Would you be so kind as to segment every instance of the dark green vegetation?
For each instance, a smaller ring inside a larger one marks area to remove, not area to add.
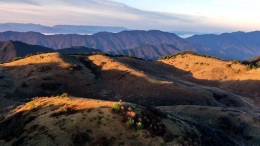
[[[242,64],[244,64],[248,66],[249,68],[254,69],[259,68],[260,66],[260,57],[259,56],[257,57],[243,61],[242,60]]]

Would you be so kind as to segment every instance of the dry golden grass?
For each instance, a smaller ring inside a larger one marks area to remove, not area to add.
[[[246,66],[239,64],[233,64],[232,61],[224,61],[216,59],[197,56],[189,54],[185,54],[187,55],[178,55],[176,58],[167,60],[159,60],[162,62],[173,66],[179,69],[184,71],[191,72],[193,77],[197,79],[216,80],[222,81],[237,80],[260,80],[260,75],[259,77],[260,69],[258,69],[248,70]]]

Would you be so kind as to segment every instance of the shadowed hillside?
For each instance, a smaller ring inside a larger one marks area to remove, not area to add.
[[[135,56],[139,58],[147,59],[151,59],[153,60],[165,55],[170,54],[174,54],[182,51],[174,45],[165,44],[161,44],[153,45],[145,44],[143,45],[139,45],[139,46],[132,49],[118,50],[117,50],[110,52],[111,54],[116,55],[131,55]]]
[[[98,49],[94,49],[81,46],[73,46],[69,48],[65,48],[57,50],[58,52],[66,54],[80,54],[89,53],[98,52],[102,52],[102,51]]]

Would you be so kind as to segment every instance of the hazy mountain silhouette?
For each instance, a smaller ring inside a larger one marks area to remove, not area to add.
[[[91,34],[103,31],[112,32],[119,32],[124,30],[128,30],[128,28],[122,27],[101,26],[94,26],[76,25],[64,25],[46,26],[38,24],[26,23],[28,24],[16,23],[3,23],[1,24],[0,25],[0,30],[1,32],[8,31],[13,31],[24,32],[33,31],[43,33],[49,33],[58,34],[56,33],[63,34],[72,33],[72,34],[76,33],[85,34]]]
[[[186,39],[188,41],[199,44],[204,45],[224,55],[226,59],[238,59],[242,60],[252,58],[256,56],[260,55],[260,31],[255,31],[253,32],[247,32],[249,33],[241,32],[225,33],[218,35],[209,34],[203,35],[195,35]]]

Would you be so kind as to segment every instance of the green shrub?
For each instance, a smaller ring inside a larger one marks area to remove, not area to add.
[[[29,109],[32,110],[36,107],[35,106],[34,102],[31,102],[29,105]]]
[[[126,126],[128,127],[132,127],[130,126],[134,125],[134,119],[133,119],[130,117],[128,117],[128,121],[126,122]]]
[[[226,64],[226,67],[231,68],[233,66],[230,64]]]
[[[64,93],[62,94],[58,97],[65,98],[69,97],[69,94],[68,93]]]
[[[28,57],[35,55],[31,53],[29,55],[28,53],[25,57],[25,58]]]
[[[177,142],[180,144],[182,144],[184,140],[182,136],[180,136],[177,138]]]
[[[160,142],[159,146],[160,145],[161,146],[165,146],[166,145],[165,142]]]
[[[22,59],[21,57],[16,57],[12,59],[12,61],[16,61]]]
[[[220,58],[215,57],[208,55],[202,54],[198,54],[194,52],[190,51],[182,51],[184,52],[175,53],[177,54],[167,55],[159,58],[156,60],[164,60],[168,59],[175,58],[179,55],[184,56],[182,55],[191,54],[197,56],[199,56],[207,58],[211,58],[221,60]]]
[[[120,110],[121,103],[120,105],[120,103],[116,103],[112,108],[112,111],[117,112],[121,111]]]
[[[242,62],[238,60],[232,60],[231,63],[234,64],[240,64]]]
[[[140,122],[138,122],[136,126],[137,128],[137,130],[142,130],[143,128],[143,124]]]

